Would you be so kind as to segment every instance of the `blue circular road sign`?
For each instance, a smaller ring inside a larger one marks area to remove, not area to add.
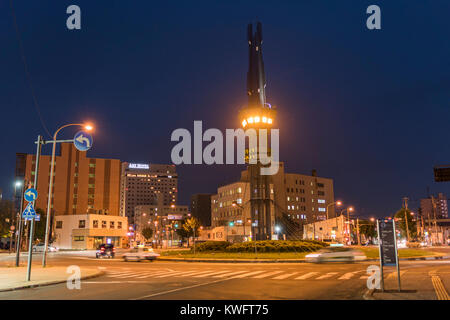
[[[74,144],[77,149],[81,151],[85,151],[89,150],[92,146],[93,142],[93,140],[92,136],[84,131],[80,131],[76,133],[74,137]]]
[[[31,202],[36,200],[38,196],[38,194],[37,190],[33,188],[30,188],[26,190],[24,194],[24,197],[27,202]]]

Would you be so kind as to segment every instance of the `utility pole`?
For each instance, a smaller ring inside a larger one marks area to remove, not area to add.
[[[408,200],[410,200],[406,197],[403,198],[404,203],[405,221],[406,228],[407,242],[411,241],[410,240],[409,232],[408,219],[407,215],[408,207]]]
[[[434,236],[436,240],[433,244],[438,242],[439,238],[438,240],[437,228],[436,213],[436,203],[434,197],[435,196],[431,196],[433,209],[433,216],[434,232]]]
[[[357,241],[359,247],[361,243],[360,244],[360,239],[359,224],[359,218],[356,219],[357,223]]]

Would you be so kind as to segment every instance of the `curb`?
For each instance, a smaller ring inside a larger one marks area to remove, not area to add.
[[[0,289],[0,292],[4,292],[13,291],[30,288],[40,287],[52,285],[57,284],[64,283],[68,280],[54,280],[56,281],[51,281],[43,283],[26,285],[15,287],[14,288]],[[101,276],[102,275],[106,273],[104,271],[100,271],[96,273],[88,276],[82,277],[81,276],[80,280],[84,280]]]
[[[201,259],[181,258],[158,258],[157,261],[162,261],[183,262],[201,262],[222,263],[306,263],[306,260],[269,260],[271,259],[263,260],[264,259],[256,260],[245,260],[223,259]]]
[[[206,259],[184,258],[162,258],[158,257],[157,261],[161,261],[184,262],[198,262],[221,263],[306,263],[306,260],[302,259],[298,259],[288,260],[284,259],[276,260],[268,260],[270,259],[265,260],[261,259],[259,260],[253,259],[255,260],[247,260],[225,259]],[[428,256],[413,258],[401,258],[398,260],[404,261],[427,260],[435,260],[450,259],[450,256],[439,255],[441,256]],[[368,261],[379,261],[378,257],[377,259],[369,259],[361,260],[361,262]]]

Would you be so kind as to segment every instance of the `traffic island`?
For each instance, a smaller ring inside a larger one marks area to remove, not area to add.
[[[0,292],[16,290],[56,284],[64,283],[73,278],[74,273],[70,271],[67,267],[49,267],[43,268],[40,266],[33,266],[31,273],[31,280],[26,282],[27,271],[27,267],[14,267],[0,268]],[[104,274],[104,272],[98,269],[92,268],[80,268],[81,274],[80,280],[83,280],[99,276]]]

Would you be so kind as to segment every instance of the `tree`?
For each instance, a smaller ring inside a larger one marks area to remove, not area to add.
[[[182,227],[185,230],[188,237],[192,237],[190,236],[197,237],[199,234],[200,222],[194,217],[191,217],[185,221]]]
[[[371,222],[367,220],[360,220],[359,223],[359,231],[360,235],[364,235],[366,239],[371,238],[375,238],[377,234],[375,224],[374,222]]]
[[[142,230],[142,235],[146,240],[150,240],[152,238],[153,234],[153,229],[149,227],[147,227]]]
[[[412,216],[410,209],[406,210],[405,208],[401,208],[394,216],[395,220],[401,232],[401,236],[405,238],[407,238],[407,233],[405,219],[405,210],[408,223],[408,227],[410,240],[416,238],[417,236],[417,230],[416,221],[413,220],[413,214]]]
[[[9,237],[10,235],[10,229],[13,210],[13,202],[9,200],[1,200],[0,203],[0,237]]]
[[[181,238],[182,242],[187,238],[188,239],[188,243],[187,243],[189,247],[189,237],[188,232],[183,228],[179,228],[181,229],[176,229],[176,231],[177,235]]]

